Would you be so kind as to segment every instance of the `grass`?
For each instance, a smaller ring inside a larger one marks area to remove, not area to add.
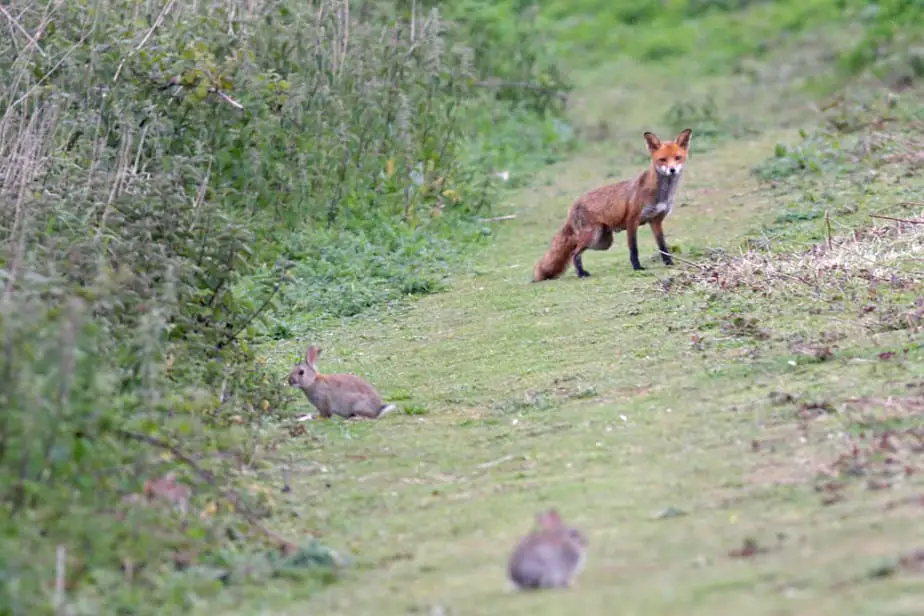
[[[875,430],[919,428],[924,360],[921,339],[921,226],[869,220],[875,210],[909,218],[921,211],[896,205],[896,186],[908,193],[922,186],[919,175],[906,176],[901,162],[882,165],[876,183],[863,182],[863,164],[788,178],[771,187],[752,171],[800,139],[792,127],[819,124],[786,76],[756,84],[739,75],[691,84],[695,92],[714,92],[723,118],[752,117],[754,130],[711,141],[709,152],[697,153],[697,136],[676,211],[666,225],[669,243],[697,265],[660,266],[649,232],[640,234],[645,273],[632,273],[622,234],[608,253],[590,253],[584,261],[594,277],[579,281],[571,270],[557,282],[528,284],[531,271],[573,198],[591,186],[636,173],[644,162],[641,131],[669,118],[671,77],[624,64],[618,78],[594,79],[580,88],[572,115],[586,132],[600,127],[610,102],[619,100],[620,124],[574,158],[549,167],[506,205],[518,218],[497,224],[496,239],[445,291],[384,313],[362,315],[310,337],[324,348],[321,370],[361,373],[404,410],[377,422],[313,422],[282,447],[299,464],[278,507],[295,513],[274,523],[292,536],[315,531],[353,561],[340,580],[317,595],[285,583],[269,583],[257,593],[235,586],[199,611],[230,613],[427,614],[609,614],[617,604],[621,614],[772,614],[915,613],[922,597],[912,552],[922,504],[921,455],[911,440],[888,453]],[[505,579],[505,559],[538,510],[552,505],[590,537],[589,564],[571,592],[513,594]],[[835,202],[852,199],[861,184],[865,198],[851,211],[829,213],[834,229],[829,248],[824,216],[786,216],[789,199],[828,187]],[[266,349],[270,365],[283,376],[310,340],[297,338]],[[785,229],[786,243],[774,243],[769,228]],[[806,74],[825,70],[822,62],[797,67]],[[865,273],[863,259],[880,260],[880,269]],[[308,408],[301,397],[292,406],[293,417]],[[879,226],[854,238],[852,228]],[[901,273],[893,280],[882,263]]]

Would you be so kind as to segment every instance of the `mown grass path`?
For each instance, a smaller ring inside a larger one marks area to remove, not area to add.
[[[657,120],[640,89],[613,84],[595,87],[579,111],[600,103],[601,92],[620,104],[632,127],[545,171],[501,209],[518,214],[515,220],[496,224],[496,241],[478,256],[472,272],[454,278],[450,289],[392,313],[361,318],[309,338],[323,347],[320,369],[361,373],[414,416],[396,413],[378,422],[314,422],[287,446],[293,461],[292,493],[283,496],[300,515],[275,524],[294,536],[317,528],[326,544],[350,554],[354,563],[342,580],[306,598],[290,585],[270,586],[260,593],[230,589],[239,613],[322,614],[910,614],[921,606],[919,582],[903,576],[872,582],[862,575],[879,560],[898,553],[920,537],[919,509],[899,508],[885,516],[882,504],[896,495],[870,495],[825,508],[811,486],[816,469],[839,452],[837,421],[802,434],[791,419],[795,410],[769,404],[771,390],[834,398],[841,394],[884,394],[903,388],[915,367],[887,367],[850,358],[874,357],[885,340],[875,336],[852,338],[848,357],[825,363],[796,363],[782,338],[714,345],[700,351],[691,341],[712,315],[719,320],[743,300],[732,295],[709,300],[693,293],[665,294],[657,281],[670,273],[656,258],[649,229],[640,231],[644,273],[631,272],[623,233],[608,253],[589,252],[584,262],[593,277],[580,281],[570,269],[561,280],[529,285],[530,273],[575,196],[592,186],[638,173],[644,164],[643,132]],[[748,170],[791,133],[768,129],[752,138],[726,141],[710,152],[697,153],[696,134],[677,209],[665,225],[669,243],[683,248],[733,247],[742,234],[772,215],[773,201],[758,189]],[[511,591],[505,577],[506,560],[515,542],[530,528],[535,512],[551,505],[590,537],[588,566],[572,591],[520,594]],[[811,334],[849,321],[849,315],[821,315],[770,297],[761,324],[776,332]],[[271,358],[283,376],[309,340],[291,340],[274,349]],[[769,550],[750,558],[729,557],[748,537]],[[671,84],[652,80],[648,92],[657,95]],[[763,115],[760,122],[772,126],[775,116]],[[309,410],[302,400],[292,415]]]

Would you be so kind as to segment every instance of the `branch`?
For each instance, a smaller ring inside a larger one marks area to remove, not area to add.
[[[243,110],[245,108],[241,104],[223,92],[216,88],[211,88],[209,91],[216,94],[226,102],[233,106],[235,108],[239,110]]]
[[[0,11],[10,22],[13,25],[28,39],[31,45],[34,45],[39,52],[43,57],[47,57],[46,53],[42,49],[35,38],[26,31],[22,25],[9,14],[2,4],[0,4]],[[39,32],[41,32],[40,28]]]
[[[914,224],[924,224],[924,220],[916,220],[899,218],[888,216],[882,215],[878,215],[870,214],[870,216],[874,218],[885,219],[900,222]]]
[[[176,0],[169,0],[160,13],[139,44],[135,48],[129,57],[133,56],[136,53],[145,45],[154,32],[162,23],[167,13],[173,5]],[[121,61],[113,78],[113,82],[117,81],[124,65],[128,58],[126,58]]]
[[[473,85],[477,87],[488,88],[515,88],[539,91],[547,93],[565,93],[569,88],[565,86],[549,86],[527,82],[515,82],[505,81],[498,79],[487,79],[489,80],[474,82]]]
[[[662,255],[666,255],[681,262],[686,264],[697,268],[701,270],[704,269],[704,266],[700,264],[684,259],[674,254],[664,251],[659,251]]]
[[[239,513],[252,527],[279,544],[285,553],[298,548],[296,544],[264,526],[241,500],[238,494],[230,490],[224,490],[219,487],[214,474],[200,466],[195,460],[172,444],[152,436],[120,429],[115,429],[116,434],[126,439],[144,443],[159,449],[167,451],[190,468],[209,485],[220,489],[221,495],[234,506],[234,511]]]
[[[254,321],[258,317],[259,317],[268,306],[273,298],[279,290],[286,279],[286,274],[282,275],[269,296],[259,308],[232,334],[215,346],[219,349],[234,341],[240,333]]]
[[[484,223],[493,222],[497,222],[515,219],[517,218],[517,214],[509,214],[511,215],[506,215],[488,218],[479,218],[478,221]]]

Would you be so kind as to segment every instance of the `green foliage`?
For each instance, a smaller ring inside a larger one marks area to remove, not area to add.
[[[271,315],[258,328],[259,332],[277,339],[290,337],[308,328],[317,321],[332,317],[347,317],[359,314],[370,308],[409,296],[428,294],[442,289],[450,266],[463,258],[463,247],[484,237],[479,227],[460,221],[441,223],[438,217],[424,226],[410,231],[383,218],[376,227],[352,232],[334,230],[307,235],[294,234],[285,245],[286,256],[294,265],[290,274],[299,283],[286,286],[279,299],[286,311]],[[238,291],[243,295],[260,286],[260,274],[248,278]],[[458,234],[452,242],[447,236],[448,229],[433,229],[444,224]],[[268,268],[262,275],[270,278],[274,273]]]
[[[804,131],[799,131],[803,141],[794,146],[787,146],[783,144],[777,144],[773,157],[757,165],[753,170],[754,175],[764,181],[771,181],[784,179],[797,174],[813,173],[820,174],[832,169],[844,160],[839,141],[832,135],[824,133],[818,133],[811,135]]]
[[[436,6],[457,26],[451,30],[454,39],[471,47],[474,67],[481,78],[478,85],[493,90],[496,97],[542,113],[559,110],[571,85],[562,72],[554,38],[550,37],[547,21],[540,16],[540,4],[533,0],[494,2],[490,0],[436,0],[417,2],[402,0],[398,3],[408,11],[414,4]]]
[[[888,91],[856,89],[826,104],[823,121],[812,131],[800,131],[800,140],[793,145],[777,144],[773,156],[754,167],[751,173],[774,188],[782,204],[775,218],[760,225],[758,245],[772,238],[774,248],[826,239],[835,229],[868,224],[868,214],[916,202],[921,190],[919,150],[924,146],[924,125],[919,121],[924,115],[924,109],[915,96],[898,96]]]
[[[664,123],[670,130],[672,138],[681,131],[689,127],[694,127],[694,137],[696,144],[694,151],[703,152],[711,150],[722,141],[731,138],[743,138],[752,132],[741,118],[734,114],[722,113],[712,96],[707,96],[702,102],[695,100],[682,100],[675,103],[669,108],[664,118]]]
[[[797,31],[840,17],[841,9],[838,0],[785,0],[773,2],[753,0],[645,0],[638,2],[608,2],[604,0],[553,0],[541,3],[539,18],[548,30],[553,33],[572,63],[579,66],[625,57],[659,63],[680,61],[700,65],[705,72],[724,70],[731,61],[743,55],[760,53],[766,49],[768,42],[784,33]]]
[[[861,170],[872,170],[887,166],[895,167],[902,173],[912,173],[916,163],[914,151],[922,144],[918,126],[924,109],[913,100],[905,100],[887,92],[863,92],[850,95],[839,95],[825,110],[824,123],[812,131],[799,130],[800,141],[794,145],[777,144],[773,156],[754,167],[753,172],[759,179],[770,182],[831,173],[849,174]]]
[[[859,16],[865,25],[863,34],[854,49],[842,59],[843,66],[852,73],[871,67],[896,82],[907,80],[918,80],[924,76],[924,51],[921,47],[924,42],[924,4],[911,0],[882,0],[850,3],[859,8]]]

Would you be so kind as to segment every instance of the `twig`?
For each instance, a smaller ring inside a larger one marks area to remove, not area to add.
[[[49,79],[68,58],[72,53],[83,45],[92,32],[87,32],[61,56],[57,63],[36,82],[32,85],[28,91],[21,96],[8,107],[4,118],[11,113],[12,110],[26,100]]]
[[[56,552],[56,569],[55,584],[54,605],[57,611],[60,613],[65,601],[66,565],[66,546],[62,544],[58,544]]]
[[[827,248],[830,250],[832,247],[832,235],[830,219],[829,214],[829,210],[825,210],[825,219],[827,230]]]
[[[156,437],[124,430],[116,429],[115,433],[124,438],[144,443],[160,449],[168,451],[175,457],[189,467],[210,486],[218,487],[214,474],[200,466],[196,461],[173,445]],[[236,493],[230,490],[222,490],[221,494],[247,522],[257,530],[282,546],[283,550],[292,550],[296,544],[264,526],[247,508]]]
[[[240,111],[244,109],[243,105],[242,105],[223,92],[215,88],[211,88],[210,91],[216,94],[225,101]]]
[[[510,220],[517,218],[517,214],[510,214],[512,215],[507,215],[494,217],[490,218],[479,218],[478,221],[485,223],[492,222],[496,222]]]
[[[226,345],[234,341],[240,333],[244,331],[255,319],[259,317],[270,304],[272,300],[280,289],[282,285],[287,279],[284,273],[278,281],[269,296],[265,301],[239,328],[226,338],[217,344],[216,348],[221,349]]]
[[[485,469],[493,467],[514,459],[516,457],[512,454],[508,454],[495,460],[484,463],[478,465],[478,468]]]
[[[686,264],[697,268],[701,270],[704,269],[704,266],[700,264],[684,259],[673,254],[668,252],[659,250],[662,255],[666,255],[681,262]]]
[[[176,0],[170,0],[163,8],[153,24],[149,29],[146,34],[130,55],[129,58],[139,51],[143,47],[154,32],[162,23],[167,13],[173,5]],[[121,61],[113,78],[113,82],[117,81],[124,65],[128,58],[126,58]]]
[[[514,82],[497,79],[487,79],[489,80],[474,82],[473,85],[477,87],[488,88],[518,88],[522,89],[533,90],[550,93],[561,92],[568,90],[566,86],[549,86],[526,82]]]
[[[145,443],[160,449],[168,451],[179,460],[191,468],[199,476],[210,485],[216,485],[214,477],[212,473],[202,468],[197,462],[182,451],[169,443],[158,438],[143,434],[119,429],[115,433],[126,439]]]
[[[29,40],[31,45],[34,45],[39,52],[43,57],[47,57],[46,53],[42,49],[35,38],[26,31],[22,25],[9,14],[2,4],[0,4],[0,11],[10,22],[13,25]]]
[[[914,224],[924,224],[924,220],[915,220],[899,218],[888,216],[882,215],[878,215],[870,214],[870,217],[890,220],[900,222]]]

